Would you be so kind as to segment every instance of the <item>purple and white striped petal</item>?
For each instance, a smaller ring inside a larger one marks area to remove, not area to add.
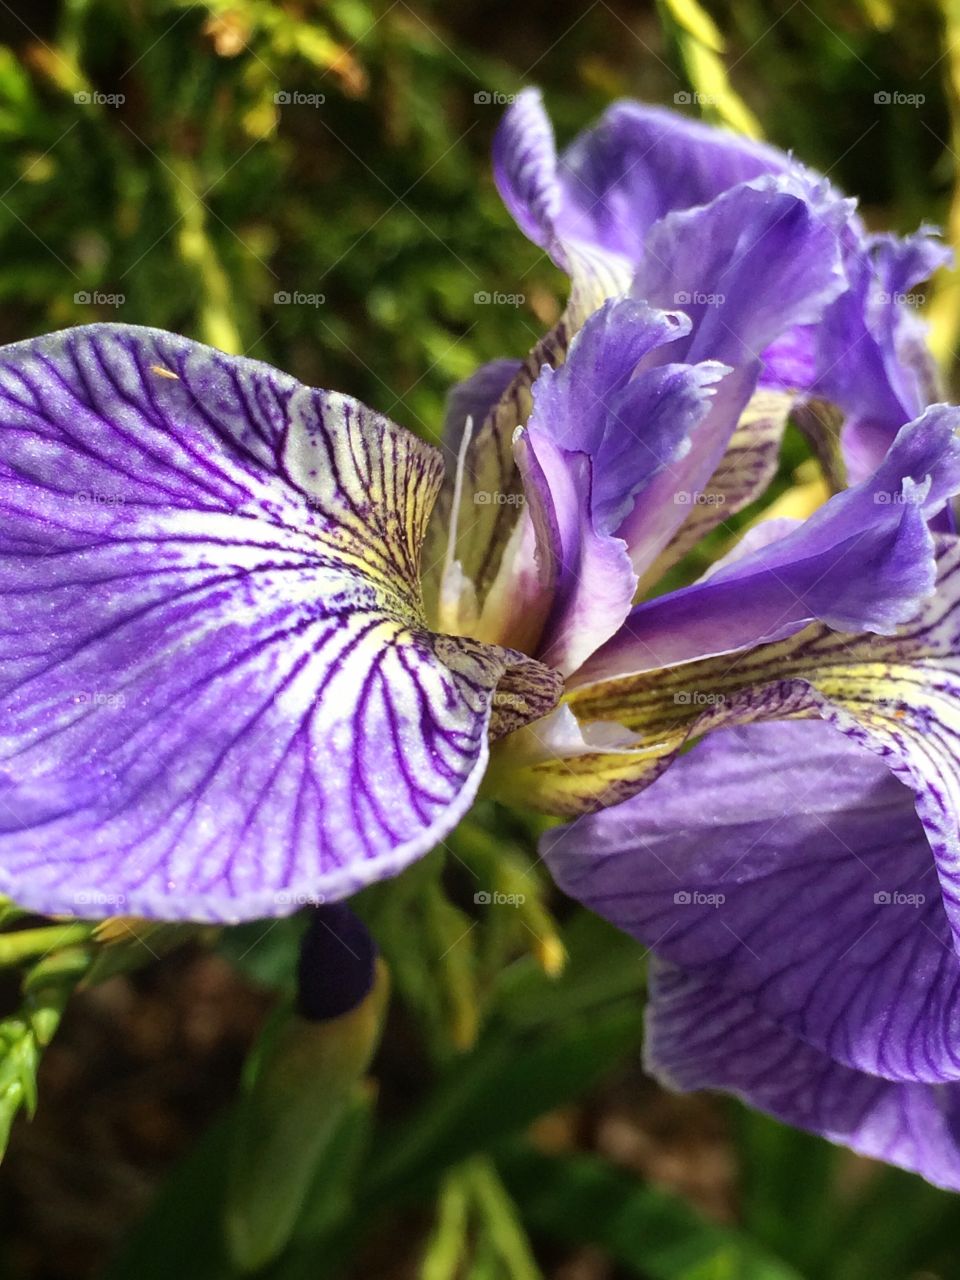
[[[350,398],[311,389],[259,362],[229,357],[173,335],[125,326],[91,326],[11,346],[0,352],[0,675],[0,891],[37,910],[95,916],[122,912],[173,919],[236,919],[288,913],[304,901],[334,899],[401,869],[440,840],[469,806],[484,772],[492,698],[501,676],[518,665],[530,672],[536,714],[556,698],[555,680],[519,655],[430,634],[423,623],[417,578],[420,544],[442,472],[438,453]]]

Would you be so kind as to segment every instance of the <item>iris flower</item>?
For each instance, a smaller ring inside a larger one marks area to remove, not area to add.
[[[959,410],[939,403],[919,327],[893,287],[927,273],[942,255],[929,232],[905,242],[867,236],[850,201],[787,156],[645,107],[620,105],[558,161],[538,97],[525,94],[503,121],[496,148],[497,181],[518,222],[572,278],[567,312],[525,361],[495,361],[450,396],[445,454],[353,399],[164,332],[121,325],[88,325],[0,350],[0,891],[38,912],[236,921],[341,899],[424,856],[466,815],[479,791],[573,819],[550,833],[544,851],[558,884],[655,950],[649,1053],[653,1071],[680,1087],[725,1087],[779,1116],[959,1186],[948,1083],[960,1073],[954,1030],[957,965],[952,939],[960,897],[954,599],[960,554],[947,506],[960,487]],[[776,470],[780,437],[792,408],[825,400],[842,410],[852,483],[805,521],[757,524],[700,582],[657,595],[650,590],[704,535],[763,494]]]

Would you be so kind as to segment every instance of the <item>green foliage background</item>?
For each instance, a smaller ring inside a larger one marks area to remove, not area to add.
[[[861,199],[871,224],[905,231],[925,220],[959,231],[960,3],[942,0],[662,0],[661,5],[333,0],[167,3],[162,0],[76,0],[39,4],[0,4],[0,341],[99,319],[156,325],[270,361],[309,382],[350,392],[428,437],[436,438],[448,386],[494,355],[523,354],[560,311],[564,282],[507,217],[490,180],[489,145],[506,96],[538,82],[564,140],[622,94],[673,105],[678,94],[708,100],[704,113],[788,147]],[[366,894],[360,904],[391,964],[400,1007],[423,1041],[420,1086],[379,1116],[371,1091],[360,1089],[338,1115],[334,1140],[317,1160],[293,1236],[261,1276],[420,1276],[428,1280],[573,1276],[571,1258],[593,1258],[595,1277],[884,1280],[960,1276],[960,1204],[914,1178],[860,1163],[816,1140],[728,1107],[739,1175],[735,1223],[708,1222],[680,1200],[584,1148],[551,1153],[528,1135],[543,1114],[593,1098],[637,1060],[643,982],[642,956],[616,934],[554,899],[532,865],[533,827],[490,810],[452,842],[463,864],[507,893],[527,885],[527,912],[479,928],[435,857],[400,888]],[[0,1251],[0,1275],[107,1275],[110,1280],[235,1276],[220,1226],[231,1129],[244,1122],[236,1108],[198,1142],[108,1264],[68,1269],[52,1248],[40,1274]],[[61,1014],[63,985],[142,961],[136,950],[105,968],[97,937],[80,931],[26,973],[25,1006],[0,1026],[0,1103],[11,1113],[34,1100],[37,1061]],[[253,980],[281,995],[295,964],[298,923],[206,938]],[[960,310],[954,279],[946,272],[927,299],[937,351],[952,379]],[[559,946],[549,911],[560,910],[565,975],[548,979],[539,965]],[[915,106],[878,104],[877,93],[923,96]],[[523,295],[518,305],[479,302],[477,294]],[[24,961],[24,942],[0,955],[0,966]],[[275,1195],[289,1191],[278,1169]]]

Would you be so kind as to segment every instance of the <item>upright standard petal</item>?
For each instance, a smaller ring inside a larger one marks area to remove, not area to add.
[[[586,323],[573,341],[564,364],[557,370],[545,366],[533,388],[533,406],[529,422],[567,452],[581,452],[592,459],[596,476],[589,511],[597,527],[608,534],[617,530],[631,509],[636,495],[658,473],[689,451],[691,435],[707,414],[716,384],[731,370],[720,362],[643,364],[656,350],[688,336],[692,324],[683,313],[658,310],[629,298],[607,301]]]
[[[505,643],[520,643],[511,627],[529,628],[529,620],[536,612],[541,632],[523,635],[542,659],[568,675],[620,627],[632,604],[637,584],[627,545],[615,533],[638,491],[656,474],[689,448],[689,434],[707,413],[714,384],[725,374],[726,367],[707,362],[696,366],[667,364],[642,372],[638,366],[645,355],[689,328],[684,316],[659,312],[623,298],[603,304],[573,340],[566,362],[557,370],[545,367],[533,388],[533,405],[528,427],[520,434],[515,447],[527,502],[523,518],[537,535],[516,547],[503,572],[512,571],[508,588],[491,594],[484,620]],[[500,614],[500,628],[493,628],[493,611]]]
[[[816,320],[845,285],[839,239],[848,211],[845,203],[828,192],[790,178],[762,179],[730,190],[705,207],[671,215],[656,225],[647,240],[647,254],[632,283],[631,295],[659,308],[679,308],[692,319],[690,331],[648,356],[647,363],[719,361],[734,370],[721,383],[708,414],[692,435],[690,450],[653,478],[619,531],[631,548],[633,562],[643,577],[685,523],[690,507],[708,491],[713,476],[726,470],[724,459],[762,374],[762,351],[793,327]],[[752,424],[760,456],[768,456],[771,424],[776,439],[787,412],[761,413]]]
[[[558,160],[552,129],[537,89],[524,92],[504,116],[495,147],[495,175],[504,202],[526,236],[553,254],[562,268],[562,243],[573,240],[638,262],[646,234],[654,223],[669,212],[705,204],[730,187],[765,174],[797,168],[784,153],[726,131],[696,122],[676,112],[628,101],[614,104],[594,127],[582,133]]]
[[[126,326],[91,326],[8,347],[0,353],[0,589],[6,615],[0,637],[0,890],[33,909],[95,916],[123,911],[166,918],[235,919],[293,911],[302,902],[336,898],[398,870],[434,845],[470,805],[484,769],[493,690],[508,671],[538,714],[556,698],[556,681],[522,656],[430,634],[423,623],[417,578],[420,544],[442,471],[438,453],[352,399],[308,388],[258,362],[230,357],[169,334]]]
[[[558,157],[551,127],[538,92],[528,89],[504,117],[495,152],[495,170],[502,197],[522,230],[569,272],[575,254],[601,262],[628,262],[643,273],[656,259],[650,236],[676,215],[694,211],[737,188],[773,182],[801,189],[837,206],[846,280],[843,296],[828,308],[822,327],[798,323],[763,347],[762,385],[792,394],[811,394],[840,404],[847,418],[843,447],[855,481],[874,470],[899,428],[943,396],[921,324],[911,304],[911,291],[950,257],[928,227],[908,238],[867,234],[851,203],[842,201],[826,181],[782,151],[686,118],[682,114],[633,102],[619,102]],[[687,293],[715,294],[715,287],[702,278]],[[662,306],[679,305],[677,301],[642,294]]]
[[[951,259],[950,251],[926,228],[904,240],[889,235],[867,236],[846,259],[850,288],[828,310],[817,333],[816,364],[812,387],[816,394],[836,403],[845,415],[842,442],[848,473],[854,483],[877,467],[900,427],[920,414],[927,405],[941,397],[936,368],[925,341],[924,326],[916,309],[915,288]]]

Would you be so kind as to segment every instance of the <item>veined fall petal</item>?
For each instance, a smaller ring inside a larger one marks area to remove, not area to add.
[[[420,543],[441,476],[438,453],[350,398],[307,388],[259,362],[231,358],[173,335],[126,326],[90,326],[9,347],[0,352],[0,495],[4,530],[0,574],[5,617],[0,642],[0,817],[2,890],[37,911],[113,914],[118,893],[128,913],[169,918],[234,919],[291,912],[305,901],[338,898],[426,853],[469,807],[484,772],[493,693],[506,672],[519,666],[533,716],[550,706],[557,678],[521,655],[429,633],[423,620],[418,581]]]
[[[687,974],[653,958],[650,965],[649,998],[644,1053],[647,1070],[667,1086],[682,1091],[710,1088],[727,1092],[791,1125],[814,1132],[864,1155],[902,1167],[945,1189],[960,1190],[960,1150],[956,1137],[960,1120],[958,1085],[887,1080],[843,1065],[775,1022],[760,1015],[749,999]]]
[[[876,757],[820,719],[747,725],[710,734],[643,793],[613,808],[580,819],[543,837],[543,855],[561,887],[685,972],[753,1002],[758,1013],[839,1062],[892,1080],[960,1081],[960,963],[939,889],[935,856],[915,810],[911,791]]]

